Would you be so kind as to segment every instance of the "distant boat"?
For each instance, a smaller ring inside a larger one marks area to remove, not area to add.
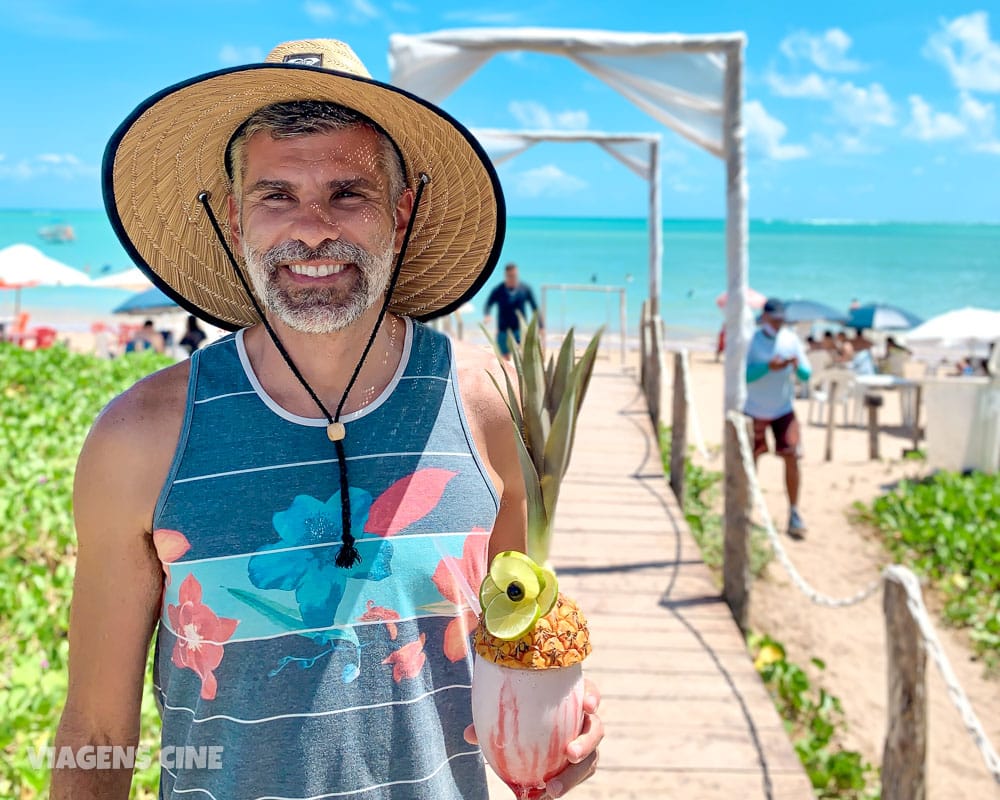
[[[39,237],[48,242],[53,243],[63,243],[70,242],[75,240],[75,233],[72,227],[68,225],[51,225],[43,227],[38,230]]]

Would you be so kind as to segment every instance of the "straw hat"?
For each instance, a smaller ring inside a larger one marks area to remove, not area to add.
[[[307,40],[279,44],[263,62],[204,74],[162,90],[139,105],[117,129],[105,150],[102,181],[105,203],[112,225],[129,254],[154,283],[182,306],[210,323],[232,330],[259,321],[197,197],[204,190],[225,231],[229,185],[223,157],[232,135],[251,113],[273,103],[300,100],[329,101],[354,109],[377,123],[397,145],[404,162],[407,184],[414,187],[421,173],[429,175],[389,310],[425,320],[458,309],[485,283],[495,265],[503,242],[505,209],[498,178],[486,154],[467,129],[441,109],[401,89],[373,80],[350,46],[334,40]]]

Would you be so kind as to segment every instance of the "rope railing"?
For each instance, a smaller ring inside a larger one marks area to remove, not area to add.
[[[854,594],[843,598],[832,597],[812,587],[795,567],[788,555],[775,528],[756,474],[744,415],[732,411],[727,414],[727,421],[734,427],[739,446],[740,456],[752,497],[771,545],[779,562],[789,575],[796,587],[813,603],[830,608],[844,608],[858,604],[872,597],[883,583],[891,581],[902,587],[906,595],[906,606],[919,633],[923,644],[940,672],[950,698],[995,782],[1000,786],[1000,759],[988,738],[942,647],[924,603],[918,577],[905,566],[896,564],[886,567],[878,578]],[[883,781],[886,781],[886,764],[883,764]],[[922,692],[922,687],[918,687],[910,694]],[[922,783],[923,770],[921,766],[919,779]],[[908,697],[905,702],[912,703],[914,698]],[[902,791],[900,797],[912,796]]]

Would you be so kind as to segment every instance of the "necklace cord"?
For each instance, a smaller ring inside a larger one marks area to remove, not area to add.
[[[203,205],[214,232],[236,274],[238,279],[277,350],[293,374],[326,418],[329,424],[339,421],[344,405],[370,351],[389,306],[395,286],[399,276],[416,217],[423,191],[430,179],[426,173],[420,173],[412,210],[385,296],[373,329],[338,404],[335,414],[331,414],[299,370],[266,317],[227,241],[209,203],[210,193],[203,189],[196,198]],[[334,442],[337,455],[341,505],[342,543],[334,561],[338,567],[349,568],[362,561],[352,533],[352,520],[346,454],[342,438]]]

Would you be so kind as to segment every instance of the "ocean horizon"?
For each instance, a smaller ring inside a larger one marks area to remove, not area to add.
[[[817,300],[845,310],[854,298],[861,302],[889,302],[925,318],[964,305],[998,306],[1000,295],[1000,222],[906,222],[827,219],[785,220],[760,218],[750,220],[749,257],[750,286],[766,295]],[[644,218],[545,217],[509,217],[504,247],[494,275],[474,300],[477,321],[489,289],[502,278],[502,265],[513,260],[541,301],[542,287],[563,284],[625,288],[630,333],[634,335],[648,286],[648,229]],[[676,336],[714,334],[722,323],[722,313],[713,301],[726,285],[725,224],[723,219],[669,218],[663,220],[662,315]],[[19,243],[31,244],[53,258],[98,278],[133,266],[101,209],[9,209],[0,211],[0,248]],[[111,309],[132,294],[125,290],[81,288],[41,287],[22,290],[21,304],[36,323],[46,322],[65,327],[111,316]],[[562,330],[571,325],[586,331],[603,324],[618,330],[618,296],[599,292],[563,291],[550,288],[546,293],[550,328]],[[42,240],[37,231],[51,225],[71,225],[76,237],[73,242],[57,243]],[[0,290],[0,319],[13,311],[13,292]]]

